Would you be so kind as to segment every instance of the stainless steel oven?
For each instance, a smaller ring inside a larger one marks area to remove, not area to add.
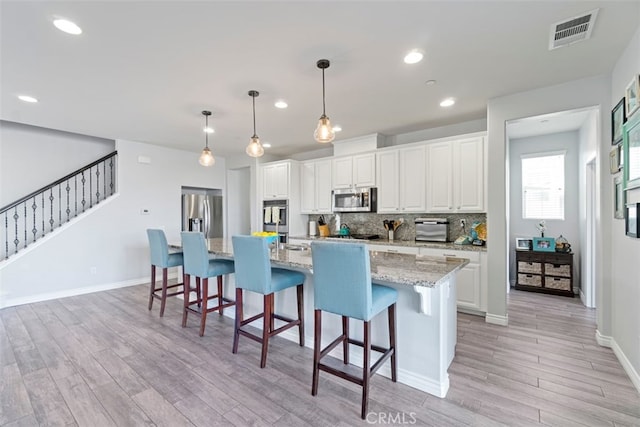
[[[285,243],[288,241],[289,224],[289,216],[288,199],[281,199],[279,200],[263,200],[263,231],[276,232],[279,234],[280,242]]]

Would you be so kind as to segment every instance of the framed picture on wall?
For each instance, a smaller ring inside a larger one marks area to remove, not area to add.
[[[624,164],[623,168],[624,184],[624,189],[629,190],[635,188],[640,187],[640,112],[627,121],[623,126],[623,150]]]
[[[625,193],[623,189],[623,178],[621,174],[614,178],[614,218],[619,219],[625,219]]]
[[[611,113],[612,142],[612,145],[615,145],[621,142],[623,138],[623,125],[626,120],[625,107],[625,98],[622,98],[613,109]]]
[[[610,152],[610,174],[616,174],[621,170],[622,166],[622,143],[613,147]]]
[[[640,209],[640,203],[631,203],[626,205],[625,222],[625,229],[626,235],[631,237],[638,238],[639,236],[640,223],[639,222],[638,212]]]
[[[634,113],[640,106],[639,93],[640,95],[640,75],[636,75],[628,85],[625,91],[626,111],[626,115],[627,119],[631,117]]]

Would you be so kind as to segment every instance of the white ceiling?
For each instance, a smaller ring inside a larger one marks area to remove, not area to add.
[[[208,139],[215,154],[226,156],[243,153],[252,131],[250,88],[261,92],[256,100],[257,132],[262,141],[274,144],[269,153],[284,155],[320,148],[311,138],[321,110],[321,73],[315,62],[323,57],[332,61],[326,72],[327,115],[344,129],[337,137],[341,139],[377,132],[390,135],[486,117],[486,99],[609,72],[640,24],[640,1],[423,1],[341,1],[235,2],[191,1],[99,1],[1,1],[0,119],[106,138],[148,142],[198,152],[204,144],[202,109],[214,112],[210,122],[217,132]],[[565,48],[548,51],[549,25],[596,8],[601,8],[591,39]],[[57,31],[51,23],[56,16],[73,20],[85,31],[78,37]],[[425,50],[425,60],[412,67],[401,62],[405,53],[414,47]],[[456,105],[445,110],[437,105],[446,95],[457,98]],[[36,104],[25,104],[15,97],[26,93],[41,100]],[[272,104],[281,97],[290,104],[287,110],[277,110]],[[438,80],[434,86],[424,84],[429,79]]]

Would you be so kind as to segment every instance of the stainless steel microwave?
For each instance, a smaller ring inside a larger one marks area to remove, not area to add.
[[[332,191],[332,208],[333,212],[377,212],[377,188],[373,187],[357,187],[350,189],[341,189]]]

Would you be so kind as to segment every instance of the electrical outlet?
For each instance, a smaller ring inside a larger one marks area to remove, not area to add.
[[[465,219],[460,219],[460,228],[465,228],[466,224],[466,223]]]

